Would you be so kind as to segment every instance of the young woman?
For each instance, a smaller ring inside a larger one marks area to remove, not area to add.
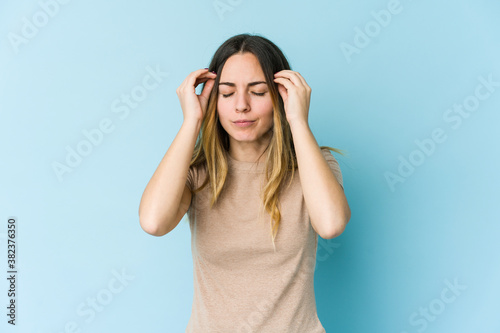
[[[343,191],[342,175],[338,163],[329,150],[338,151],[329,147],[319,147],[308,125],[308,119],[311,89],[299,73],[291,70],[286,58],[277,46],[267,39],[258,35],[242,34],[228,39],[217,50],[208,68],[197,70],[189,74],[177,90],[184,118],[181,128],[146,187],[140,203],[139,216],[141,226],[149,235],[162,236],[174,229],[187,212],[189,221],[194,269],[194,295],[192,311],[186,332],[296,332],[319,333],[325,331],[317,316],[313,283],[318,235],[328,240],[341,234],[350,218],[350,209]],[[204,87],[198,96],[194,90],[202,82]]]

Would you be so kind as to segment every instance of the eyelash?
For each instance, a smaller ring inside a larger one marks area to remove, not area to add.
[[[223,94],[221,95],[225,98],[227,98],[233,94],[234,93],[229,93],[231,94]],[[259,96],[264,96],[265,92],[263,93],[257,93],[253,92],[254,95]]]

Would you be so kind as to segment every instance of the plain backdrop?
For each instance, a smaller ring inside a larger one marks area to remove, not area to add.
[[[0,5],[0,276],[1,332],[57,333],[66,332],[184,332],[190,316],[193,293],[191,238],[186,218],[170,233],[162,237],[149,236],[139,227],[138,208],[143,190],[182,124],[182,113],[175,90],[191,71],[207,67],[217,47],[232,35],[249,32],[267,37],[283,50],[293,69],[301,73],[312,89],[309,124],[319,144],[344,149],[346,156],[335,154],[341,168],[352,217],[343,235],[330,240],[320,240],[315,275],[315,292],[319,319],[329,333],[500,332],[499,204],[500,42],[499,2],[482,0],[432,1],[258,1],[238,0],[202,1],[105,1],[7,0]],[[8,324],[7,218],[17,217],[17,243],[16,326]]]

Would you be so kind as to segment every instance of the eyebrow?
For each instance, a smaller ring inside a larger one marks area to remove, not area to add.
[[[267,82],[263,81],[257,81],[253,82],[249,82],[247,86],[251,87],[259,84],[267,84]],[[229,82],[220,82],[219,85],[226,85],[231,87],[235,87],[236,86],[235,83]]]

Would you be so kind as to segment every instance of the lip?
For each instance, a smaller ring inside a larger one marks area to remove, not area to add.
[[[252,125],[255,121],[254,119],[254,121],[246,120],[240,120],[233,122],[236,126],[241,127],[247,127]]]

